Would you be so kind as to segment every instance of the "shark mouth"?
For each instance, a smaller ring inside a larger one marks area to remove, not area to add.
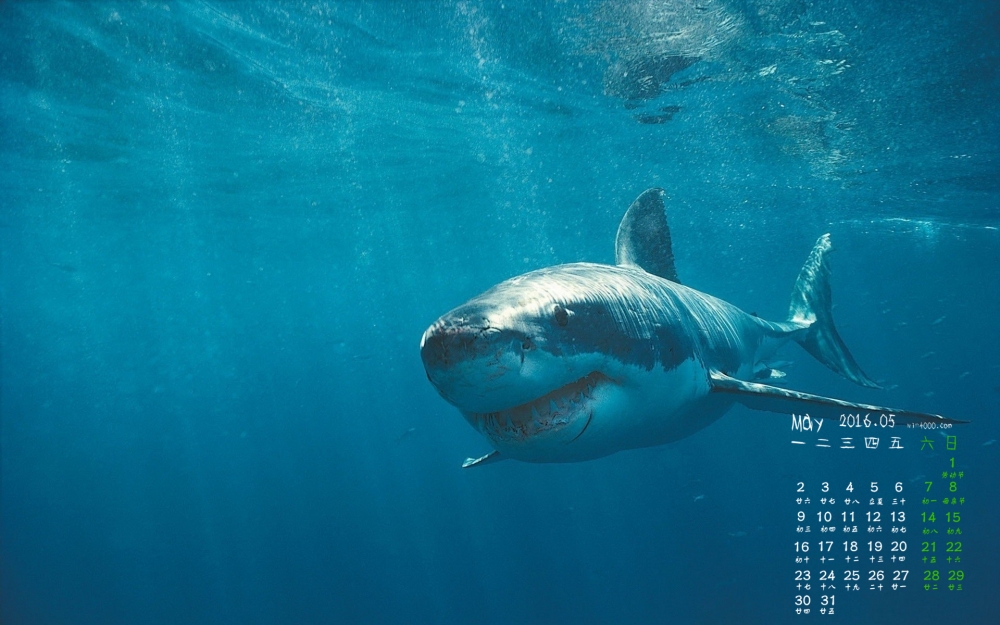
[[[552,391],[536,399],[503,411],[479,413],[471,412],[466,414],[473,426],[497,445],[521,442],[540,435],[559,431],[574,423],[584,423],[579,432],[564,443],[570,443],[578,439],[589,426],[593,416],[592,404],[594,391],[602,384],[610,383],[610,379],[598,371],[586,376]]]

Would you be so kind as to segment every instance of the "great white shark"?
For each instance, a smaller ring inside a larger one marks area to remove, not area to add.
[[[588,461],[628,449],[661,445],[690,436],[722,417],[736,402],[754,410],[823,418],[862,413],[891,416],[896,426],[917,422],[963,423],[946,417],[819,396],[762,383],[784,375],[771,360],[781,345],[793,340],[830,369],[861,386],[877,388],[877,384],[862,371],[837,332],[832,319],[828,256],[832,249],[829,233],[820,237],[798,275],[786,321],[768,321],[724,301],[681,284],[675,268],[663,190],[654,188],[643,192],[625,213],[616,236],[616,266],[579,262],[540,269],[506,280],[439,318],[425,332],[419,345],[428,380],[494,448],[489,454],[465,461],[467,467],[507,458],[536,463]]]

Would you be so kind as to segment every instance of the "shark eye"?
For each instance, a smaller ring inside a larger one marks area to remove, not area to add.
[[[554,318],[557,324],[561,327],[565,327],[568,323],[569,318],[569,314],[565,308],[558,304],[554,306],[553,314]]]
[[[530,338],[525,338],[522,342],[522,351],[528,351],[533,350],[535,346]]]

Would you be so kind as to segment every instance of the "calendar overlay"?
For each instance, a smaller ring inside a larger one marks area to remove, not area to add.
[[[962,559],[967,551],[962,523],[966,501],[962,485],[967,473],[955,467],[960,448],[959,437],[950,424],[922,423],[897,425],[892,414],[842,414],[839,420],[814,419],[807,415],[792,415],[792,445],[814,447],[819,453],[840,454],[849,468],[826,481],[805,480],[794,483],[794,492],[787,494],[794,504],[792,558],[794,566],[790,592],[792,610],[799,615],[835,616],[840,608],[859,594],[961,593],[966,582]],[[866,457],[857,454],[903,454],[908,449],[932,452],[927,472],[916,477],[900,474],[895,480],[872,479],[856,469]]]

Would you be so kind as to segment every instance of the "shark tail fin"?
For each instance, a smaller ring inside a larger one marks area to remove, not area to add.
[[[800,272],[791,297],[788,320],[806,328],[804,332],[799,333],[793,338],[808,352],[826,366],[849,380],[865,387],[878,388],[878,384],[866,375],[854,359],[835,328],[832,315],[832,300],[829,279],[830,272],[827,257],[833,249],[829,234],[824,234],[818,240]]]

